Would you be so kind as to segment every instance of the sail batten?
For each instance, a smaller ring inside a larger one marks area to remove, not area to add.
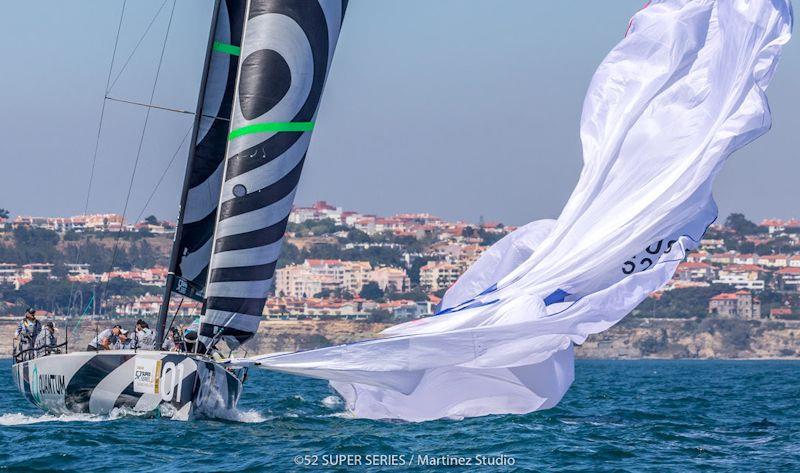
[[[267,295],[271,288],[280,248],[305,160],[316,113],[338,36],[346,4],[341,0],[294,1],[290,0],[251,0],[247,7],[247,18],[240,50],[240,65],[229,130],[226,135],[227,147],[206,291],[206,312],[201,321],[200,351],[222,339],[232,348],[250,339],[257,328]]]

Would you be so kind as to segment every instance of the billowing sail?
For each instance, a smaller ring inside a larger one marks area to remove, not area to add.
[[[557,221],[536,221],[511,233],[485,253],[444,296],[444,310],[437,316],[410,322],[383,331],[384,338],[289,354],[267,355],[243,360],[270,369],[330,380],[354,415],[369,418],[396,418],[412,421],[506,413],[523,413],[555,406],[573,381],[573,345],[614,325],[650,294],[668,282],[685,253],[695,247],[718,212],[711,193],[714,178],[730,154],[768,131],[771,119],[765,91],[775,70],[783,46],[791,36],[792,12],[789,0],[655,0],[634,17],[628,34],[603,61],[594,76],[585,99],[581,123],[584,165],[578,184]]]
[[[176,236],[174,262],[174,273],[177,277],[171,289],[189,296],[195,295],[194,289],[200,289],[205,285],[213,240],[212,240],[222,182],[223,166],[237,72],[246,0],[224,0],[219,3],[201,105],[194,150],[188,165],[179,221],[181,227]]]
[[[289,214],[311,136],[317,109],[338,36],[346,5],[343,0],[250,0],[248,8],[240,59],[240,69],[233,106],[220,204],[206,289],[207,304],[200,331],[201,350],[224,336],[229,346],[236,346],[250,338],[257,329],[272,280]]]

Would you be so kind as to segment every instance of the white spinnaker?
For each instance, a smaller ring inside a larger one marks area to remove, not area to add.
[[[581,124],[585,164],[578,183],[557,222],[533,222],[500,241],[457,282],[444,298],[444,314],[386,329],[386,338],[303,352],[251,358],[265,368],[330,380],[355,416],[369,418],[397,418],[412,421],[503,413],[523,413],[556,405],[573,380],[572,346],[615,324],[646,297],[669,280],[686,251],[694,247],[718,212],[710,192],[714,177],[729,154],[769,130],[770,116],[764,91],[774,71],[782,47],[790,38],[792,14],[788,0],[656,0],[634,17],[629,33],[607,56],[595,74],[585,100]]]

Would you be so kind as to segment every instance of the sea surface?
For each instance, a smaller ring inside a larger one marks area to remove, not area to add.
[[[202,420],[184,422],[120,413],[102,417],[83,415],[60,417],[45,415],[27,403],[12,385],[9,360],[1,360],[0,374],[0,471],[267,471],[397,471],[422,468],[426,465],[450,465],[450,470],[521,471],[800,471],[800,361],[577,361],[575,383],[557,408],[519,416],[513,415],[417,423],[356,420],[348,417],[338,399],[325,382],[254,370],[247,382],[236,421]]]

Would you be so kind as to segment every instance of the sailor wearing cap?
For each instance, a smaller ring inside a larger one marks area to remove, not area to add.
[[[14,335],[14,343],[18,348],[18,353],[24,353],[32,359],[33,352],[26,352],[26,350],[34,349],[34,344],[41,330],[41,323],[35,318],[36,311],[32,308],[28,308],[22,321],[20,321]]]
[[[123,332],[128,333],[119,325],[114,325],[111,329],[107,329],[99,333],[87,346],[87,351],[109,350],[113,348],[119,338],[119,335]]]
[[[132,349],[132,341],[129,337],[129,331],[124,329],[120,329],[120,333],[118,335],[116,342],[112,345],[111,349],[115,350],[119,350]]]
[[[42,329],[35,341],[36,357],[46,356],[52,353],[56,350],[57,342],[55,332],[56,330],[52,321],[49,321],[45,323],[43,331]]]

